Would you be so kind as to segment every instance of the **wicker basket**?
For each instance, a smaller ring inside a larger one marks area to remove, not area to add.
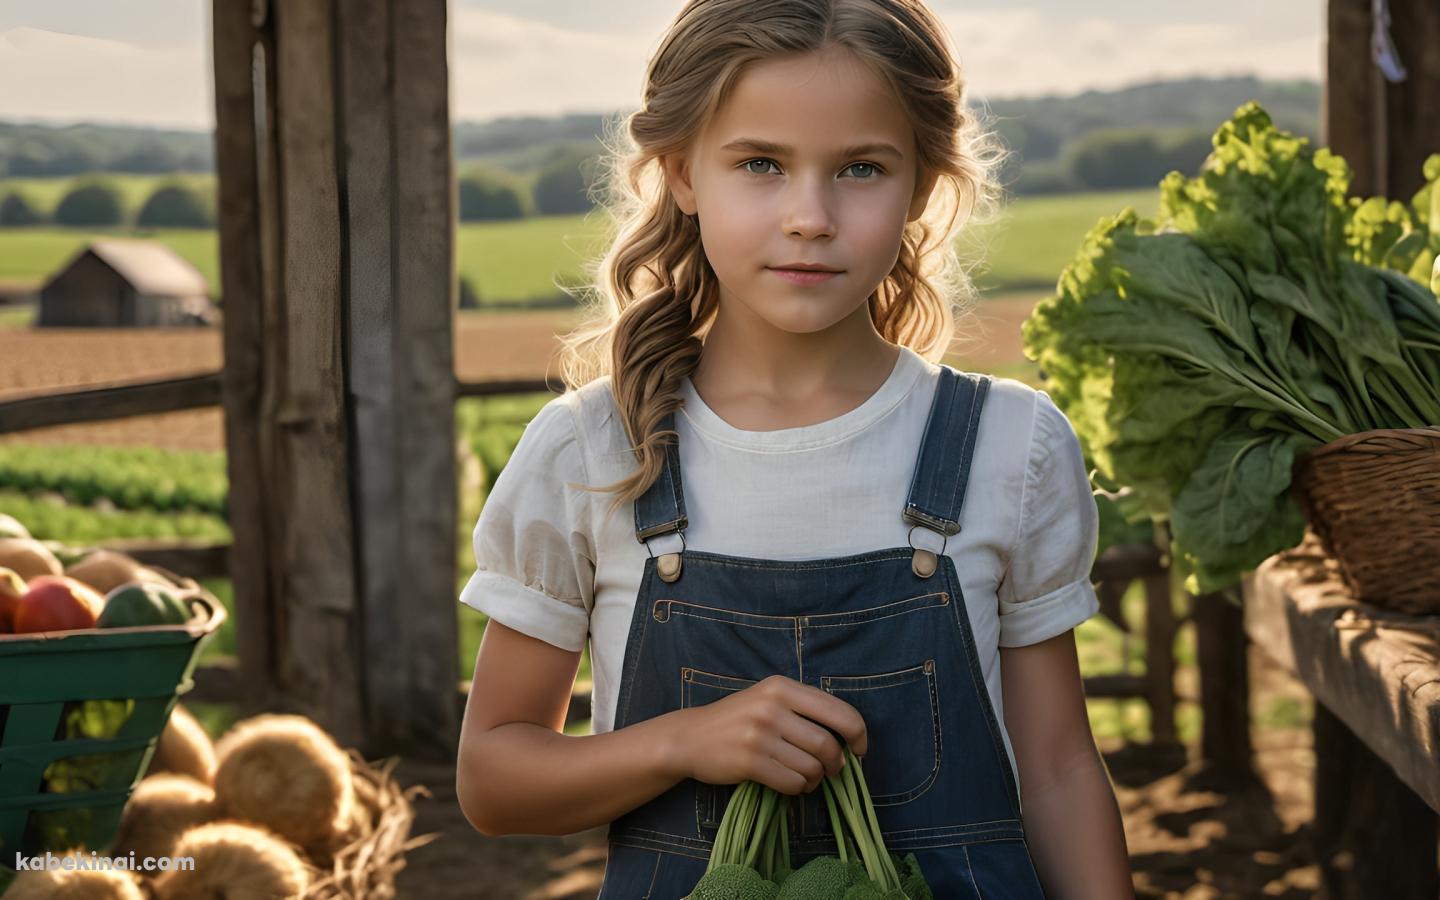
[[[1384,609],[1415,615],[1440,615],[1440,426],[1415,429],[1380,429],[1350,435],[1315,449],[1296,464],[1294,483],[1295,497],[1328,552],[1336,559],[1346,584],[1358,599]]]
[[[12,878],[11,862],[17,853],[28,856],[78,845],[101,847],[113,840],[125,804],[135,783],[142,777],[179,695],[192,688],[191,676],[206,638],[215,633],[227,615],[223,605],[194,581],[152,566],[148,568],[166,577],[178,595],[204,613],[181,625],[76,630],[0,636],[0,817],[0,894]],[[79,717],[116,711],[123,721],[102,738],[65,737]],[[73,782],[86,786],[61,793],[47,791],[46,770],[54,763],[64,763]]]
[[[385,900],[395,897],[395,877],[405,864],[404,854],[437,838],[437,834],[409,837],[414,818],[413,797],[431,795],[422,784],[402,789],[391,775],[398,759],[391,759],[379,766],[366,762],[353,748],[349,752],[358,801],[362,799],[371,814],[367,828],[350,843],[338,849],[330,859],[309,859],[312,875],[310,886],[303,895],[303,900]]]

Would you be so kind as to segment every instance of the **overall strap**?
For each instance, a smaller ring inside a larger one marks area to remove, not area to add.
[[[651,538],[685,529],[688,525],[683,493],[677,434],[666,444],[664,466],[656,480],[635,502],[635,532],[638,542],[645,543]],[[669,431],[675,429],[675,414],[673,410],[661,420],[660,431]]]
[[[909,493],[902,515],[907,522],[934,530],[947,537],[961,531],[961,515],[980,423],[981,414],[992,376],[963,374],[942,363],[941,373],[917,459]]]

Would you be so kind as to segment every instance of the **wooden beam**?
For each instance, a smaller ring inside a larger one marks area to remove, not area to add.
[[[1091,581],[1105,581],[1110,580],[1126,582],[1131,580],[1166,573],[1161,548],[1150,544],[1129,544],[1111,546],[1092,564]]]
[[[1196,596],[1193,601],[1197,653],[1201,682],[1202,736],[1202,758],[1224,772],[1245,779],[1254,779],[1249,721],[1248,639],[1244,630],[1242,609],[1219,592]]]
[[[1423,182],[1422,166],[1429,154],[1440,153],[1440,119],[1434,112],[1440,105],[1440,6],[1430,0],[1388,0],[1390,26],[1380,31],[1394,47],[1392,72],[1398,76],[1403,69],[1403,79],[1391,81],[1374,59],[1371,42],[1376,34],[1372,0],[1329,0],[1327,17],[1326,70],[1322,119],[1322,142],[1345,158],[1354,173],[1350,194],[1357,196],[1382,196],[1407,202]]]
[[[1378,141],[1383,134],[1376,99],[1377,84],[1370,49],[1372,30],[1372,0],[1329,0],[1327,10],[1326,55],[1326,73],[1322,97],[1321,142],[1344,158],[1354,172],[1350,192],[1353,196],[1372,196],[1380,192],[1383,183]]]
[[[1175,720],[1176,701],[1174,680],[1176,668],[1174,643],[1178,625],[1173,605],[1171,579],[1167,571],[1143,578],[1146,601],[1146,648],[1145,693],[1151,712],[1151,742],[1174,744],[1179,743]]]
[[[226,578],[231,576],[232,568],[228,559],[233,546],[229,544],[169,539],[163,541],[148,539],[111,539],[100,542],[97,546],[124,553],[148,566],[158,566],[182,576],[198,580],[209,578]]]
[[[385,750],[449,757],[458,738],[458,721],[448,695],[458,680],[457,625],[454,601],[457,515],[454,415],[456,388],[453,354],[454,221],[444,0],[358,0],[342,8],[338,38],[345,210],[347,382],[353,422],[351,492],[354,498],[363,671],[369,741]]]
[[[1392,21],[1390,31],[1400,63],[1405,67],[1405,79],[1398,82],[1385,82],[1385,195],[1394,199],[1407,201],[1424,185],[1423,164],[1429,156],[1440,152],[1440,4],[1432,0],[1388,0]]]
[[[324,0],[294,0],[271,8],[276,57],[273,129],[266,135],[276,146],[278,187],[278,319],[264,340],[275,352],[273,373],[267,373],[265,389],[274,393],[261,413],[270,430],[262,436],[262,452],[273,462],[265,482],[235,488],[262,492],[269,522],[277,526],[266,534],[265,558],[278,575],[275,676],[277,707],[313,718],[343,745],[365,748],[361,667],[366,663],[358,641],[354,528],[350,490],[351,460],[342,323],[345,312],[340,184],[337,163],[336,5]]]
[[[1109,698],[1145,698],[1146,692],[1146,676],[1131,674],[1109,674],[1084,677],[1083,682],[1085,696],[1090,699]]]
[[[1336,900],[1370,900],[1374,898],[1431,898],[1440,896],[1440,881],[1437,877],[1437,815],[1339,719],[1322,704],[1316,704],[1313,724],[1315,759],[1314,787],[1315,819],[1311,831],[1314,856],[1321,873],[1322,896]]]
[[[214,406],[220,402],[222,379],[219,372],[171,379],[94,387],[0,401],[0,434],[68,424],[109,420]]]
[[[268,36],[261,31],[263,2],[252,17],[251,4],[230,0],[213,0],[211,9],[216,116],[216,153],[220,282],[222,286],[224,366],[221,377],[229,497],[228,504],[233,538],[231,579],[237,607],[234,627],[248,705],[255,709],[269,707],[275,672],[274,622],[279,578],[266,550],[272,528],[258,485],[269,483],[266,456],[265,387],[269,370],[265,341],[268,310],[275,298],[267,295],[265,232],[266,211],[274,206],[272,144],[264,135],[273,106],[266,97],[273,88],[274,55],[267,48]]]
[[[455,392],[456,397],[476,397],[526,393],[539,393],[545,391],[559,393],[563,391],[563,385],[553,384],[541,379],[513,379],[510,380],[456,381]]]

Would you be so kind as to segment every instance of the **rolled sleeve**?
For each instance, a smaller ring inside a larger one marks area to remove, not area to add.
[[[1020,647],[1047,640],[1079,625],[1099,611],[1099,603],[1090,577],[1098,543],[1098,511],[1084,463],[1083,454],[1072,425],[1044,391],[1037,391],[1034,419],[1016,537],[1005,574],[998,587],[1001,647]]]
[[[513,629],[563,649],[579,651],[585,646],[593,600],[595,569],[589,495],[576,484],[589,482],[570,411],[556,399],[541,409],[525,429],[510,458],[494,482],[478,518],[472,538],[476,569],[460,593],[460,602]]]

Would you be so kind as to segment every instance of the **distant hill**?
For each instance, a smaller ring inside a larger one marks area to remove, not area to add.
[[[1050,96],[995,99],[989,102],[989,112],[1003,121],[1021,123],[1018,127],[1002,124],[997,126],[1004,134],[1008,127],[1028,134],[1023,148],[1028,159],[1055,159],[1064,143],[1096,130],[1143,127],[1154,128],[1201,128],[1210,133],[1247,101],[1258,100],[1280,127],[1315,139],[1319,136],[1322,86],[1314,81],[1263,81],[1252,76],[1220,79],[1191,79],[1143,84],[1111,91],[1088,91],[1074,96]]]
[[[1215,127],[1245,102],[1258,99],[1282,127],[1316,139],[1320,129],[1321,84],[1305,81],[1265,81],[1252,77],[1160,81],[1107,91],[1088,91],[1078,94],[992,99],[986,107],[994,125],[1014,153],[1011,176],[1017,175],[1023,161],[1026,180],[1037,190],[1065,190],[1087,187],[1090,167],[1073,159],[1077,155],[1104,156],[1111,140],[1134,143],[1137,128],[1155,144],[1156,165],[1189,165]],[[102,171],[144,173],[213,171],[213,139],[209,133],[92,125],[51,126],[0,122],[0,177],[60,176]],[[454,146],[459,165],[480,164],[528,178],[560,158],[599,154],[605,122],[623,113],[551,116],[511,116],[481,122],[463,121],[454,125]]]
[[[210,133],[201,131],[165,130],[143,127],[82,124],[59,126],[0,122],[0,177],[32,177],[67,176],[101,171],[143,174],[165,174],[179,172],[212,172],[214,168],[213,141]]]

